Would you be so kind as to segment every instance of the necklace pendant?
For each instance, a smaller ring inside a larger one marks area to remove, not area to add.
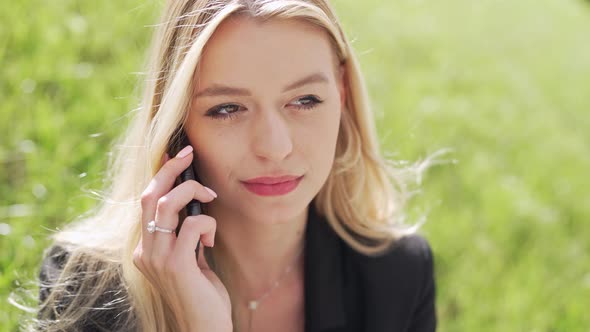
[[[248,304],[248,308],[253,311],[256,310],[259,304],[259,302],[257,301],[249,301]]]

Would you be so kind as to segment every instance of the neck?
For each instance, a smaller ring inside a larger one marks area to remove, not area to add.
[[[271,223],[264,223],[246,219],[242,216],[235,216],[219,211],[209,211],[218,221],[216,235],[215,255],[222,264],[222,269],[229,277],[228,279],[231,285],[226,285],[245,300],[252,300],[257,299],[270,289],[278,281],[284,283],[293,275],[299,274],[303,267],[303,258],[302,254],[308,209],[307,208],[289,220],[283,220]],[[290,275],[285,275],[285,271],[291,267]]]

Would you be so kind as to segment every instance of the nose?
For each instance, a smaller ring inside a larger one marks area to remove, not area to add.
[[[253,149],[255,154],[260,158],[272,161],[280,161],[289,156],[293,149],[293,145],[291,129],[287,121],[281,112],[274,110],[260,112],[260,116],[255,121],[253,137]]]

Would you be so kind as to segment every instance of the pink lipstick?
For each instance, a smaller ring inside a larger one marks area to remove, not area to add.
[[[303,176],[298,176],[286,175],[288,176],[270,177],[259,177],[247,180],[242,182],[247,189],[252,192],[258,195],[263,196],[273,196],[284,195],[292,191],[297,187]]]

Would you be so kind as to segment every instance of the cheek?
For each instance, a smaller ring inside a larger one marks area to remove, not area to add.
[[[227,136],[225,138],[221,135],[209,134],[203,133],[203,135],[195,135],[193,140],[191,140],[196,152],[195,168],[199,178],[203,184],[219,190],[231,175],[231,165],[235,164],[234,158],[240,153],[234,150],[236,145],[229,142]]]
[[[326,113],[322,118],[306,135],[307,149],[307,154],[313,159],[311,167],[322,177],[326,177],[330,170],[334,159],[340,124],[340,116],[341,112],[336,108],[331,111]]]

